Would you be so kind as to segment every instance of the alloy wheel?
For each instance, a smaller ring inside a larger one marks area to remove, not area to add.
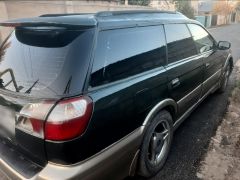
[[[170,126],[167,120],[161,120],[155,127],[153,132],[149,143],[148,158],[150,162],[152,165],[156,165],[160,163],[161,161],[165,156],[167,152],[168,147],[170,143],[170,135],[169,137],[170,130]]]

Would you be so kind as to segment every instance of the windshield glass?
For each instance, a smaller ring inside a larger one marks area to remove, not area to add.
[[[90,53],[93,40],[93,29],[77,30],[68,30],[61,28],[19,28],[14,31],[11,34],[1,46],[0,51],[0,89],[8,90],[14,92],[40,97],[50,97],[81,93],[88,67]]]

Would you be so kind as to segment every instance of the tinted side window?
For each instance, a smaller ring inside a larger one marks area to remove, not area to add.
[[[190,33],[186,25],[184,24],[167,24],[169,25],[165,25],[166,37],[167,41],[168,53],[168,63],[171,63],[197,54],[197,51],[195,45],[193,41]]]
[[[208,51],[212,49],[214,44],[213,40],[209,34],[204,29],[198,25],[193,24],[189,24],[188,26],[192,34],[194,40],[198,49],[200,53]]]
[[[95,86],[111,82],[125,78],[161,66],[165,63],[166,53],[165,38],[163,28],[162,26],[152,26],[148,27],[143,27],[123,29],[111,30],[103,31],[99,33],[99,35],[91,77],[91,86]]]

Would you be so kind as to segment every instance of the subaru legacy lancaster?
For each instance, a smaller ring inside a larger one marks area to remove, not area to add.
[[[231,43],[224,41],[217,42],[201,24],[177,12],[155,11],[116,11],[114,12],[101,12],[94,14],[55,14],[43,15],[39,17],[13,20],[0,23],[1,26],[10,27],[14,29],[2,44],[0,48],[0,168],[10,179],[81,179],[85,180],[122,179],[127,176],[139,175],[145,177],[150,177],[156,174],[163,166],[167,158],[173,137],[174,131],[187,116],[210,94],[216,91],[224,93],[233,67],[233,60],[230,49]]]

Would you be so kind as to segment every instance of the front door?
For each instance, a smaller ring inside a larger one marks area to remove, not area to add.
[[[193,36],[196,45],[199,52],[202,56],[204,65],[205,66],[204,70],[203,89],[202,94],[203,96],[212,89],[217,87],[216,86],[218,85],[219,79],[221,75],[221,71],[223,64],[223,60],[222,51],[218,50],[215,46],[216,43],[212,37],[205,29],[198,25],[194,24],[188,24],[189,29]]]
[[[168,24],[170,25],[165,25],[165,29],[167,42],[168,56],[168,64],[166,68],[168,72],[169,87],[170,97],[174,99],[177,102],[180,115],[182,114],[199,100],[201,93],[202,88],[203,72],[204,68],[202,58],[198,54],[196,47],[189,31],[185,24]]]

